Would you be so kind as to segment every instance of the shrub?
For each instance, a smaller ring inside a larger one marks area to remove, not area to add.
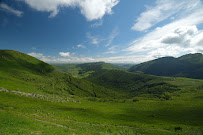
[[[176,131],[178,130],[182,131],[182,128],[178,126],[176,127],[174,127],[175,132]]]

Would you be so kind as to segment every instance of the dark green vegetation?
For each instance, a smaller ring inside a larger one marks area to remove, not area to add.
[[[180,90],[175,86],[167,83],[163,81],[163,78],[153,76],[149,75],[137,74],[124,71],[114,65],[102,62],[96,62],[96,63],[74,64],[64,64],[56,65],[59,69],[70,74],[75,74],[76,77],[81,78],[81,77],[84,79],[94,83],[107,89],[112,90],[118,92],[121,96],[118,98],[132,98],[139,95],[146,94],[150,97],[154,97],[161,98],[165,97],[165,93],[168,92],[172,92],[178,90]]]
[[[149,97],[154,97],[161,98],[165,96],[165,93],[169,92],[173,92],[180,89],[179,88],[177,88],[177,86],[166,83],[163,78],[148,75],[131,73],[125,71],[117,70],[102,70],[99,72],[95,72],[91,75],[86,78],[88,80],[94,83],[109,89],[111,89],[118,92],[123,94],[124,96],[128,98],[132,98],[136,96],[140,96],[144,94],[145,94],[146,97],[146,93]]]
[[[61,72],[49,65],[30,56],[14,51],[2,50],[0,53],[0,86],[6,89],[0,88],[0,135],[15,134],[67,134],[95,134],[102,135],[106,134],[125,135],[127,134],[132,135],[143,135],[147,134],[152,135],[169,135],[173,134],[182,135],[201,135],[203,130],[203,80],[183,78],[165,77],[158,77],[149,75],[130,73],[119,70],[99,69],[96,72],[95,68],[88,67],[87,72],[90,68],[93,72],[88,75],[85,79],[86,80],[75,78],[63,72]]]
[[[165,57],[154,60],[136,65],[128,70],[128,71],[132,72],[136,72],[161,76],[169,76],[184,77],[200,79],[203,79],[203,56],[201,53],[197,53],[195,54],[189,54],[182,56],[178,58],[170,57]]]

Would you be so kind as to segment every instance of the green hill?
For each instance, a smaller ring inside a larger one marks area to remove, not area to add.
[[[93,63],[76,64],[54,64],[54,66],[58,68],[60,70],[64,72],[68,73],[73,76],[76,77],[80,78],[84,78],[90,75],[94,72],[99,72],[104,69],[109,70],[117,69],[118,71],[120,68],[118,66],[111,64],[103,62],[95,62]]]
[[[130,98],[144,94],[147,94],[151,96],[152,97],[159,97],[167,92],[173,92],[179,89],[176,86],[168,84],[169,83],[164,82],[164,79],[162,78],[149,75],[137,74],[119,70],[103,70],[100,72],[96,72],[86,78],[88,80],[99,85],[109,89],[112,89],[128,96],[126,97]]]
[[[136,74],[123,71],[115,65],[107,63],[101,62],[94,62],[96,63],[75,64],[63,64],[55,65],[57,68],[74,76],[82,78],[110,90],[116,91],[122,95],[125,95],[122,97],[128,98],[132,98],[136,96],[146,94],[151,96],[152,97],[160,97],[166,92],[172,92],[178,90],[175,86],[168,84],[164,82],[158,77],[156,77],[148,75]]]
[[[23,91],[24,92],[53,94],[62,95],[73,95],[85,97],[119,97],[119,94],[111,90],[107,90],[104,88],[100,86],[98,86],[86,80],[83,80],[75,78],[65,73],[61,72],[57,70],[52,66],[37,59],[33,57],[16,51],[8,50],[0,50],[0,87],[6,88],[6,89]]]
[[[182,56],[178,58],[170,57],[165,57],[154,60],[136,65],[130,68],[128,71],[133,72],[140,72],[142,73],[155,75],[162,76],[167,76],[184,77],[200,79],[203,79],[203,56],[201,53],[197,53],[195,54],[189,54]]]
[[[17,71],[28,71],[34,73],[41,73],[43,74],[51,72],[55,69],[54,67],[48,64],[38,60],[30,56],[16,51],[8,50],[0,50],[0,69],[1,71],[6,69],[10,71],[9,72],[14,70]]]

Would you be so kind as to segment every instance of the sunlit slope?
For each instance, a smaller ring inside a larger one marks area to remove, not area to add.
[[[89,97],[110,97],[114,96],[119,97],[114,91],[107,90],[104,88],[100,86],[98,86],[86,80],[83,80],[75,78],[65,73],[60,72],[58,71],[52,66],[37,59],[33,57],[16,51],[8,50],[0,50],[0,87],[1,87],[12,90],[17,90],[26,92],[39,93],[45,93],[63,95],[69,95],[69,94],[73,95]]]
[[[35,73],[48,73],[54,70],[55,68],[52,66],[37,59],[26,54],[11,50],[0,50],[0,69],[2,70],[6,70],[10,72],[12,71],[10,70],[21,71],[27,71]]]

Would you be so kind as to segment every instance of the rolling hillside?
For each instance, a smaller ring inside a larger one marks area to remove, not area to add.
[[[104,88],[100,86],[98,86],[86,80],[83,80],[75,78],[65,73],[61,72],[57,70],[52,66],[37,59],[33,57],[16,51],[8,50],[0,50],[0,87],[2,87],[11,90],[18,90],[23,92],[40,93],[63,95],[73,95],[85,97],[119,97],[119,93],[117,93],[111,90],[107,90]]]
[[[57,68],[61,70],[77,77],[85,79],[100,86],[111,90],[116,91],[122,95],[126,95],[122,97],[125,98],[131,98],[145,94],[149,95],[152,97],[157,97],[159,98],[165,95],[163,94],[167,92],[172,92],[178,90],[178,88],[163,81],[162,78],[148,75],[136,74],[127,72],[122,70],[116,66],[115,65],[102,62],[96,62],[96,63],[74,64],[65,64],[55,65]]]
[[[131,72],[136,72],[154,75],[163,76],[167,76],[184,77],[200,79],[203,79],[203,55],[199,53],[195,53],[197,54],[189,54],[182,56],[178,58],[170,57],[165,57],[154,60],[136,65],[132,67],[127,71]]]
[[[203,86],[202,80],[195,79],[167,77],[158,77],[150,75],[131,73],[125,71],[101,69],[89,75],[85,80],[72,77],[66,73],[59,71],[52,66],[28,55],[16,51],[4,50],[0,50],[0,134],[4,135],[29,134],[45,134],[54,135],[58,134],[63,135],[72,134],[93,134],[104,135],[108,134],[117,135],[133,135],[137,134],[152,135],[189,135],[194,134],[201,135],[203,131],[202,126],[203,122],[202,120],[203,108],[202,104]]]
[[[99,85],[109,89],[112,89],[119,92],[120,93],[124,93],[122,94],[127,95],[128,98],[133,98],[131,97],[139,96],[143,94],[147,94],[151,96],[152,97],[158,97],[162,96],[167,92],[173,92],[179,90],[175,85],[167,84],[169,83],[164,82],[165,79],[158,77],[149,75],[137,74],[119,70],[103,70],[100,72],[96,72],[86,78],[88,80]]]
[[[68,65],[73,67],[80,68],[79,73],[84,75],[84,73],[91,72],[85,79],[75,78],[68,74],[63,72],[59,71],[52,66],[37,59],[28,55],[15,51],[5,50],[1,50],[1,64],[0,73],[1,71],[0,80],[0,87],[12,90],[18,90],[23,92],[55,94],[60,95],[74,95],[82,97],[88,97],[111,98],[132,98],[139,95],[146,94],[150,95],[153,97],[159,97],[165,94],[165,92],[172,92],[178,90],[178,88],[163,81],[162,82],[162,78],[146,75],[130,73],[125,71],[118,70],[114,65],[101,62],[97,63],[90,63],[75,65]],[[67,67],[63,65],[64,68],[68,68]]]

